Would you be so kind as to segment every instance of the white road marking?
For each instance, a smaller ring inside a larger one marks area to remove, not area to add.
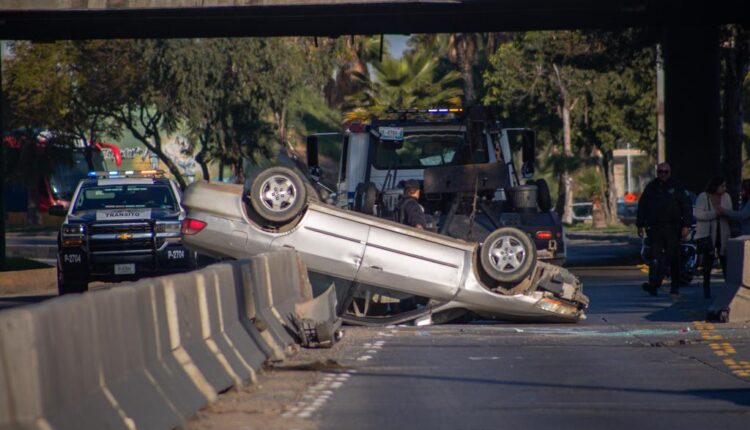
[[[295,406],[280,415],[285,418],[294,417],[306,419],[309,418],[323,406],[332,397],[334,390],[340,388],[351,376],[352,371],[342,373],[325,373],[320,382],[308,388],[302,397],[304,401],[297,402]]]

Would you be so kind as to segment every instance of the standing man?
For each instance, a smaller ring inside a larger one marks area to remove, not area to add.
[[[420,195],[420,185],[418,180],[410,179],[404,182],[404,194],[397,207],[399,222],[406,225],[420,229],[424,229],[426,225],[426,219],[424,209],[418,202]]]
[[[636,223],[639,237],[643,237],[645,229],[651,244],[651,258],[649,264],[649,282],[643,283],[642,288],[651,295],[655,296],[664,276],[664,264],[668,263],[671,270],[671,285],[670,294],[679,295],[680,265],[680,241],[687,236],[692,219],[692,211],[691,204],[684,189],[671,178],[671,169],[669,163],[660,163],[657,167],[657,178],[649,182],[639,200]]]

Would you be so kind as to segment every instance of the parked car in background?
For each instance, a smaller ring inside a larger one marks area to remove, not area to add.
[[[573,216],[572,218],[575,223],[582,222],[592,222],[593,219],[592,214],[593,206],[592,202],[582,202],[578,203],[573,203],[572,208]]]
[[[336,285],[343,316],[350,323],[379,324],[429,320],[438,315],[444,316],[455,310],[467,310],[487,318],[506,320],[575,322],[584,318],[588,302],[579,280],[564,268],[537,261],[535,246],[527,234],[517,228],[506,227],[495,230],[480,244],[409,227],[381,218],[320,203],[314,188],[291,168],[276,166],[261,171],[244,187],[230,184],[199,182],[190,185],[184,195],[183,204],[188,212],[182,230],[185,245],[198,252],[216,257],[239,259],[280,248],[292,248],[300,253],[312,276],[321,277]]]

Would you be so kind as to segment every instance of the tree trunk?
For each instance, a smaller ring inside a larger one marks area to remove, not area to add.
[[[592,199],[592,228],[607,228],[607,222],[605,213],[601,197],[595,195]]]
[[[476,101],[476,93],[474,85],[473,72],[473,67],[475,60],[477,47],[474,34],[460,33],[456,35],[457,47],[457,53],[458,67],[462,75],[464,86],[464,102],[465,106],[473,106]]]
[[[210,172],[208,168],[208,164],[205,155],[205,145],[206,144],[202,143],[202,148],[196,156],[195,159],[201,168],[203,180],[210,181]]]
[[[573,200],[572,191],[572,179],[566,162],[562,176],[562,181],[564,197],[564,203],[562,215],[562,222],[566,224],[572,224],[573,220],[572,207]],[[570,104],[567,100],[564,100],[562,108],[563,134],[563,153],[566,159],[572,156],[572,145],[571,130],[570,113],[571,109]]]
[[[604,206],[608,224],[613,224],[619,221],[617,210],[617,197],[615,185],[614,166],[613,153],[611,149],[603,152],[602,165],[605,180],[604,195]]]
[[[732,26],[732,39],[730,46],[723,50],[724,63],[723,126],[722,169],[726,178],[728,191],[736,208],[739,201],[739,194],[742,171],[743,110],[743,85],[748,72],[748,64],[750,53],[748,46],[750,35],[740,26]]]

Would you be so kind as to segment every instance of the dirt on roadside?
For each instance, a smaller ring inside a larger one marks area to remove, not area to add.
[[[4,272],[0,272],[0,295],[25,295],[52,294],[57,292],[57,280],[56,267],[45,268]]]

